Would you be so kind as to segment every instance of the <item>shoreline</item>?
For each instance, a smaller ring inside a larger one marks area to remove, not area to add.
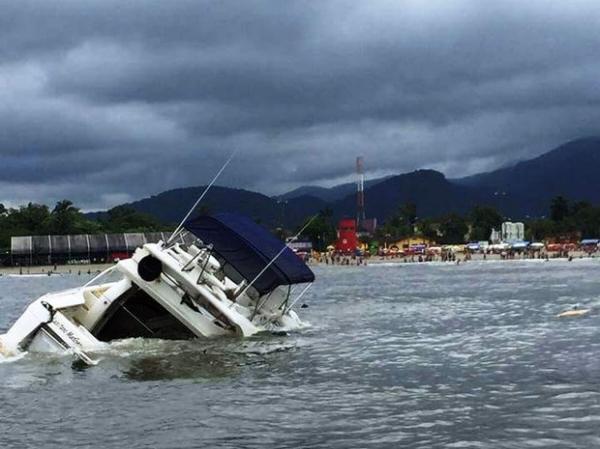
[[[75,275],[96,275],[110,267],[116,265],[113,263],[108,264],[104,263],[102,264],[79,264],[57,265],[29,266],[0,267],[0,276],[6,276],[17,277],[20,275],[26,276],[53,275],[62,275],[66,274]]]
[[[390,257],[374,256],[362,259],[349,257],[342,257],[341,263],[328,263],[312,259],[307,263],[311,266],[363,266],[387,264],[390,265],[418,265],[436,263],[434,264],[455,265],[473,262],[481,263],[492,262],[496,263],[501,262],[530,261],[544,262],[559,261],[591,260],[600,259],[600,254],[595,253],[590,255],[583,251],[573,251],[566,256],[555,253],[548,254],[548,258],[542,257],[503,257],[499,254],[488,254],[484,256],[483,254],[473,254],[466,258],[464,254],[462,256],[458,255],[455,261],[442,260],[439,256],[419,261],[418,256],[410,257]]]
[[[439,256],[432,259],[419,261],[417,256],[415,259],[399,257],[386,257],[376,256],[365,259],[359,264],[359,259],[346,258],[350,263],[326,263],[322,261],[310,260],[307,265],[314,267],[323,266],[350,267],[388,264],[395,265],[409,265],[438,264],[453,265],[474,262],[480,263],[491,262],[535,261],[544,262],[545,258],[520,257],[508,258],[503,258],[499,255],[495,254],[488,255],[484,258],[482,254],[474,254],[467,261],[464,257],[458,257],[456,261],[443,261]],[[26,276],[55,275],[96,275],[117,263],[102,263],[100,264],[78,264],[56,265],[26,266],[0,267],[0,276],[18,277],[20,275]],[[573,261],[580,260],[589,260],[600,259],[600,254],[589,254],[577,251],[568,254]],[[549,255],[548,261],[568,261],[569,257],[561,257],[557,255]]]

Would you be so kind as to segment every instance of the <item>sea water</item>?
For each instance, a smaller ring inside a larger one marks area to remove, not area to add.
[[[310,307],[297,310],[309,327],[284,335],[262,335],[248,339],[226,338],[185,342],[133,339],[112,343],[97,366],[84,369],[72,363],[72,357],[30,354],[0,362],[0,448],[372,448],[455,448],[600,447],[600,260],[473,262],[462,264],[417,264],[356,267],[315,267],[317,282],[301,301]],[[0,333],[18,317],[29,302],[46,292],[81,285],[87,276],[53,276],[37,278],[0,277]],[[556,314],[576,304],[593,309],[588,316],[572,319],[557,319]]]

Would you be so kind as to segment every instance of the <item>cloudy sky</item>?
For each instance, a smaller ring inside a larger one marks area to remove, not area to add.
[[[600,1],[484,1],[478,0],[302,1],[47,1],[0,1],[0,202],[14,205],[29,201],[51,202],[68,197],[87,210],[107,207],[176,187],[206,184],[235,148],[240,151],[219,183],[275,194],[305,184],[329,185],[350,179],[356,155],[364,155],[368,178],[426,167],[439,169],[451,177],[467,175],[545,152],[570,139],[600,133]]]

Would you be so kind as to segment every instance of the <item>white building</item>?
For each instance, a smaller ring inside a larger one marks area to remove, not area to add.
[[[501,242],[501,236],[500,231],[496,230],[497,229],[492,229],[491,231],[490,240],[492,244],[497,244]]]
[[[501,238],[503,242],[518,240],[525,240],[525,228],[524,223],[520,222],[513,223],[511,222],[503,222],[501,228]]]
[[[311,252],[313,247],[312,242],[308,241],[295,241],[291,239],[288,239],[286,245],[291,249],[296,252]]]

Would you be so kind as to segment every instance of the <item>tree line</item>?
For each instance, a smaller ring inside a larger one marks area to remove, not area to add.
[[[0,202],[0,249],[7,250],[10,246],[10,236],[56,234],[54,235],[170,231],[173,227],[163,224],[153,217],[126,206],[118,206],[98,215],[92,219],[87,216],[69,200],[61,200],[51,209],[47,205],[32,203],[15,208],[7,208]],[[492,229],[499,229],[502,222],[508,219],[491,206],[476,206],[467,214],[450,213],[434,218],[418,218],[418,204],[406,203],[400,205],[394,213],[379,227],[374,236],[364,239],[365,243],[395,241],[408,237],[421,236],[442,244],[462,244],[467,240],[474,241],[488,240]],[[524,220],[526,229],[526,240],[537,241],[551,239],[600,238],[600,208],[583,201],[570,201],[560,195],[551,201],[548,217]],[[336,240],[336,224],[332,209],[326,208],[314,217],[303,235],[312,241],[314,249],[323,251]],[[280,229],[279,236],[284,239],[287,233]]]
[[[548,217],[538,219],[528,220],[526,224],[527,226],[528,237],[532,240],[543,240],[549,237],[566,239],[576,236],[583,239],[596,238],[600,238],[600,207],[593,206],[591,203],[584,201],[570,201],[561,195],[553,199],[550,206],[550,213]]]
[[[439,244],[463,244],[468,241],[485,241],[490,239],[492,229],[500,230],[502,222],[511,220],[493,207],[484,205],[475,206],[466,214],[451,213],[432,218],[418,218],[418,205],[414,203],[406,203],[400,205],[397,209],[377,230],[375,235],[363,238],[363,243],[390,242],[417,236],[427,238]],[[561,195],[551,200],[548,216],[539,218],[528,218],[521,220],[525,225],[525,238],[530,241],[561,240],[571,240],[591,238],[600,238],[600,208],[584,201],[571,201]],[[336,226],[331,209],[324,209],[303,234],[311,240],[315,249],[322,251],[336,241]]]
[[[55,235],[136,232],[143,232],[166,231],[170,229],[151,216],[125,206],[119,206],[102,213],[95,219],[90,219],[69,200],[60,200],[51,210],[47,205],[32,203],[15,208],[7,208],[0,202],[0,248],[6,250],[10,247],[10,238],[13,236],[54,234]]]
[[[381,241],[395,241],[406,238],[420,236],[440,244],[462,244],[467,240],[478,241],[489,239],[492,229],[498,229],[504,220],[501,214],[494,207],[484,206],[476,206],[466,215],[451,213],[434,218],[425,218],[419,219],[417,213],[417,205],[413,203],[407,203],[400,206],[397,210],[376,232],[374,239]]]

